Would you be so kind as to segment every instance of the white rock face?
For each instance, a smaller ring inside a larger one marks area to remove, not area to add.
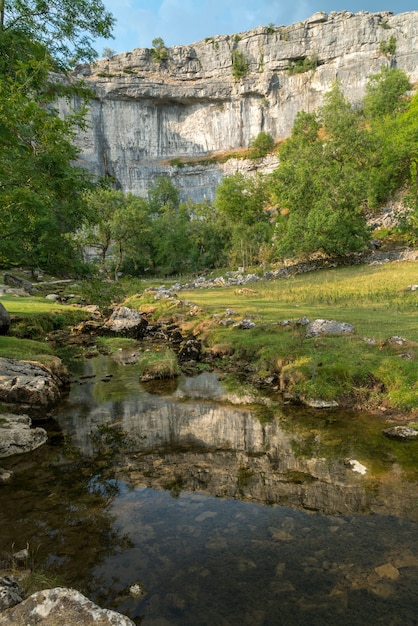
[[[89,114],[88,130],[78,136],[82,163],[97,175],[112,175],[124,191],[146,196],[148,185],[161,173],[172,175],[184,198],[198,200],[213,196],[216,187],[232,165],[200,164],[195,161],[211,155],[246,147],[263,130],[278,140],[289,136],[296,114],[301,110],[312,111],[322,104],[324,95],[338,78],[348,98],[354,103],[362,99],[368,77],[378,72],[382,66],[392,65],[406,71],[413,82],[418,80],[418,11],[401,14],[360,12],[356,14],[346,12],[318,13],[304,22],[273,28],[262,27],[234,36],[218,36],[186,46],[168,48],[168,60],[160,64],[153,60],[148,49],[139,49],[76,68],[75,77],[84,79],[96,95]],[[248,73],[236,81],[233,75],[232,52],[238,49],[248,62]],[[306,58],[316,60],[315,70],[291,74],[288,67]],[[393,37],[396,41],[395,55],[383,54],[381,44]],[[194,165],[178,167],[169,164],[175,158],[195,159]],[[254,163],[238,161],[232,168],[257,169]],[[68,105],[64,102],[60,104],[63,115],[68,111]]]

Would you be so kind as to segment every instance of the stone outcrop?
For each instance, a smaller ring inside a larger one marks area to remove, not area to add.
[[[60,401],[63,387],[69,382],[68,374],[59,359],[50,357],[48,366],[35,362],[14,360],[14,359],[0,358],[0,402],[7,405],[25,407],[25,411],[41,412],[44,418],[48,411]]]
[[[344,322],[340,322],[333,320],[317,319],[310,322],[307,326],[305,335],[307,339],[308,338],[315,337],[321,335],[335,335],[350,334],[354,332],[354,328],[351,324]]]
[[[59,624],[67,626],[135,626],[129,618],[114,611],[100,608],[76,590],[58,587],[53,589],[48,589],[33,594],[17,605],[0,612],[0,626],[25,626],[29,624],[43,626],[55,626]]]
[[[119,336],[129,338],[139,339],[143,337],[148,325],[146,318],[137,311],[128,307],[122,306],[115,309],[108,320],[103,324],[102,331],[106,334],[113,336]]]
[[[31,419],[26,415],[0,414],[0,458],[31,451],[44,444],[47,440],[47,434],[45,430],[39,427],[35,428],[31,428]]]
[[[188,45],[169,48],[167,60],[161,63],[154,62],[149,49],[138,49],[75,68],[74,77],[85,81],[95,94],[91,107],[85,132],[80,132],[77,142],[81,150],[81,162],[97,176],[110,175],[124,191],[146,196],[148,186],[159,173],[169,174],[180,189],[183,199],[201,200],[205,197],[211,198],[222,177],[239,169],[249,173],[260,167],[269,171],[278,165],[273,156],[262,163],[232,159],[224,163],[207,161],[208,157],[248,147],[252,139],[262,131],[270,133],[276,141],[289,135],[296,115],[301,110],[312,111],[321,105],[335,78],[339,80],[348,98],[355,104],[362,99],[368,78],[385,66],[395,66],[406,71],[414,84],[418,77],[418,11],[394,15],[389,12],[355,14],[344,12],[318,13],[306,20],[289,26],[262,27],[235,35],[221,35]],[[248,64],[248,72],[238,79],[234,77],[233,51],[242,55]],[[64,101],[59,104],[64,115],[69,111],[69,104]],[[389,39],[397,45],[389,46]]]
[[[10,320],[10,315],[6,309],[3,304],[0,303],[0,335],[5,335],[8,331],[10,326],[11,318]]]

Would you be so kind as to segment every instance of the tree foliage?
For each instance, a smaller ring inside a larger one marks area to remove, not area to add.
[[[24,264],[33,268],[38,266],[59,271],[75,270],[79,257],[71,235],[88,215],[82,193],[92,185],[88,173],[75,165],[78,153],[72,142],[76,130],[84,127],[84,105],[63,120],[59,116],[54,104],[57,96],[66,96],[75,92],[87,99],[87,91],[79,85],[70,85],[60,78],[52,79],[50,73],[68,67],[76,60],[93,58],[95,54],[91,47],[92,37],[98,35],[108,36],[113,20],[99,0],[55,0],[48,2],[41,0],[0,0],[0,263],[9,265]]]
[[[146,242],[150,229],[148,205],[145,199],[129,193],[125,195],[122,191],[103,187],[85,193],[85,201],[90,211],[89,218],[77,235],[77,242],[85,248],[89,248],[97,252],[94,256],[104,274],[110,279],[118,280],[118,274],[127,256],[141,243]]]
[[[98,56],[93,47],[93,38],[98,37],[110,38],[114,20],[110,13],[106,11],[103,2],[99,0],[0,0],[0,38],[9,33],[25,37],[27,41],[40,44],[60,67],[67,67],[83,61],[92,61]]]
[[[324,106],[314,114],[300,113],[297,117],[291,137],[284,145],[280,153],[281,165],[272,177],[273,189],[283,217],[279,220],[276,235],[277,248],[281,254],[307,255],[319,250],[329,254],[342,254],[361,250],[367,241],[368,233],[364,218],[363,211],[367,196],[367,158],[369,143],[368,133],[361,121],[359,112],[351,107],[343,95],[340,86],[337,82],[325,99]]]

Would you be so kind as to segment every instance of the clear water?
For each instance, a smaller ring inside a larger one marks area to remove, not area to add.
[[[49,444],[28,455],[1,460],[1,466],[15,470],[14,481],[0,489],[0,550],[4,556],[29,544],[31,566],[44,567],[60,576],[62,583],[80,590],[102,606],[119,610],[142,625],[321,625],[418,624],[418,526],[417,443],[394,443],[381,436],[382,423],[370,416],[338,413],[318,413],[273,406],[261,411],[229,404],[223,400],[223,389],[214,373],[152,389],[141,386],[135,365],[123,365],[102,357],[83,363],[67,400],[57,411],[56,421],[49,424]],[[364,475],[353,470],[353,459],[368,469]]]

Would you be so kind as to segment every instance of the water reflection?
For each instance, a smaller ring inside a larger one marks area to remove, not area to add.
[[[124,366],[102,357],[83,364],[68,398],[56,415],[62,430],[52,430],[49,444],[29,455],[2,460],[2,465],[15,470],[15,481],[0,490],[0,550],[4,553],[29,543],[36,548],[37,562],[57,571],[66,585],[73,585],[104,606],[124,612],[143,626],[328,625],[415,624],[418,606],[418,562],[416,446],[389,441],[381,436],[381,423],[369,417],[268,408],[260,412],[224,403],[225,392],[214,373],[179,381],[175,390],[160,387],[158,395],[141,386],[135,365]],[[364,475],[354,472],[347,459],[356,459],[369,469]],[[143,594],[131,594],[136,585]]]
[[[418,518],[418,488],[415,471],[418,447],[415,443],[405,445],[390,441],[381,435],[382,423],[371,416],[289,411],[287,416],[280,408],[268,409],[268,421],[254,409],[232,406],[219,401],[229,396],[214,373],[205,373],[193,378],[180,380],[175,392],[170,395],[148,393],[139,383],[135,367],[116,368],[112,361],[101,358],[88,364],[92,372],[101,373],[97,378],[74,389],[61,418],[77,446],[86,455],[95,455],[100,437],[107,444],[113,430],[123,454],[117,470],[117,477],[134,485],[170,490],[177,495],[182,491],[199,491],[218,497],[238,498],[265,504],[281,504],[329,514],[349,514],[361,512],[374,512]],[[368,469],[364,476],[353,470],[353,459]],[[120,378],[125,397],[120,401]]]

